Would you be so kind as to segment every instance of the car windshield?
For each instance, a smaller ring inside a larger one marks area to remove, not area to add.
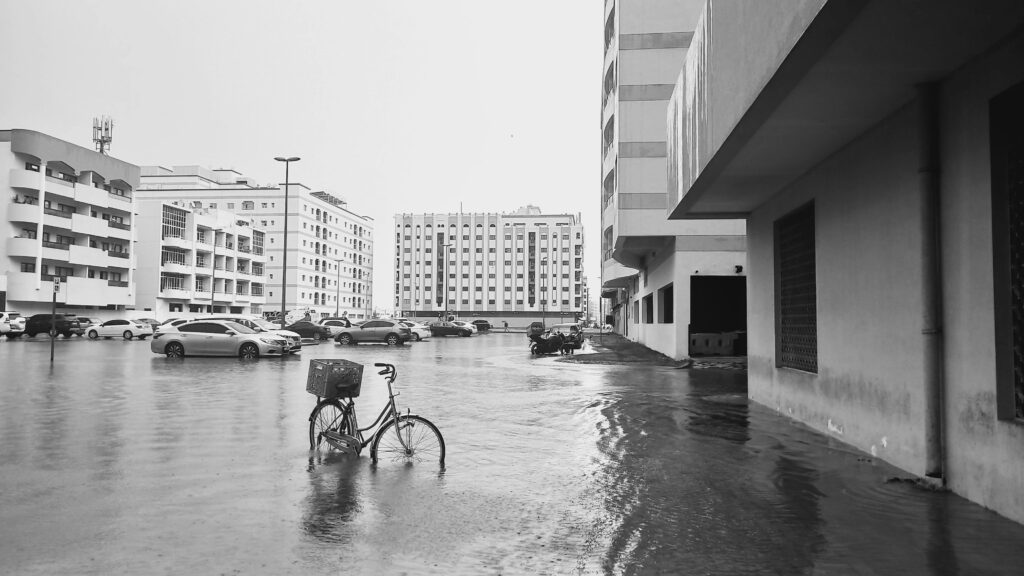
[[[236,322],[225,322],[226,325],[241,334],[255,334],[258,333],[254,330]]]

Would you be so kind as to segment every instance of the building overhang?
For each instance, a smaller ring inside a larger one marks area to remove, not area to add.
[[[990,0],[975,2],[956,0],[913,1],[907,0],[830,0],[824,3],[784,59],[697,173],[670,212],[670,219],[744,218],[784,188],[864,132],[914,99],[916,85],[940,80],[1020,28],[1024,22],[1024,3],[1017,0]],[[712,34],[708,53],[735,54],[738,68],[744,53],[757,50],[743,45],[751,41],[741,34]],[[711,80],[702,97],[709,102],[733,96],[727,90],[740,81],[742,72],[708,70],[706,76],[736,74],[730,81]],[[682,151],[696,156],[696,150]]]

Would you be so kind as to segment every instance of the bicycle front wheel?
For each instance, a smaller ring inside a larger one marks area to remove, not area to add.
[[[325,449],[329,451],[334,450],[333,446],[324,440],[323,435],[324,431],[332,431],[348,435],[352,434],[349,419],[345,414],[342,404],[336,399],[322,400],[312,412],[310,416],[309,437],[311,450]]]
[[[374,438],[371,448],[371,457],[374,463],[383,462],[410,463],[409,464],[438,462],[441,467],[445,467],[445,444],[442,436],[437,427],[425,418],[414,415],[402,415],[382,426]]]

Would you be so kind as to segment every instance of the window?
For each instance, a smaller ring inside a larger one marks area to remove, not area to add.
[[[671,283],[658,290],[658,319],[659,323],[674,323],[673,305],[674,291],[673,285]]]
[[[816,279],[815,260],[815,233],[814,204],[810,203],[775,222],[774,237],[776,270],[775,275],[776,319],[776,362],[779,367],[787,367],[817,373]]]
[[[35,271],[35,262],[21,262],[21,272],[34,273]],[[35,170],[38,171],[38,166]]]
[[[643,305],[643,323],[650,324],[654,322],[654,303],[653,294],[649,294],[643,297],[642,301]]]
[[[1024,110],[1019,106],[1024,96],[1024,83],[1019,83],[991,100],[989,122],[991,155],[994,277],[996,389],[997,395],[997,416],[1001,419],[1024,419]]]

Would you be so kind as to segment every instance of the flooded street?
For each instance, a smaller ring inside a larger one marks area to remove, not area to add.
[[[725,370],[687,370],[641,365],[580,365],[530,356],[522,334],[492,334],[463,338],[441,338],[402,347],[319,345],[291,358],[251,361],[205,358],[167,359],[149,352],[149,342],[57,340],[57,363],[50,369],[48,339],[0,341],[3,383],[0,387],[0,571],[7,574],[294,573],[397,574],[1012,574],[1024,566],[1024,528],[955,496],[923,490],[910,483],[885,481],[905,474],[745,401],[745,372]],[[360,458],[324,457],[308,452],[308,417],[316,399],[304,391],[308,359],[343,358],[367,365],[358,404],[362,425],[368,425],[388,396],[372,362],[389,362],[398,366],[397,403],[435,422],[447,443],[447,468],[372,466],[366,450]]]

